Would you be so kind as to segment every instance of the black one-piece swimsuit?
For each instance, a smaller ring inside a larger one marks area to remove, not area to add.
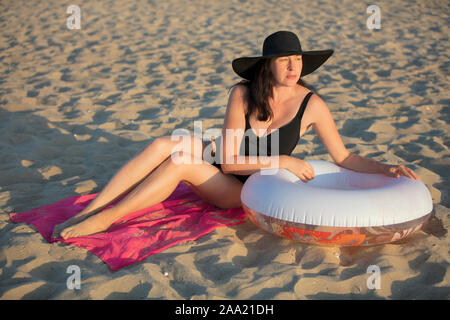
[[[279,141],[279,151],[278,155],[290,155],[295,148],[299,139],[299,133],[301,124],[301,120],[309,100],[313,92],[309,92],[304,98],[296,115],[290,122],[274,131],[275,133],[278,129]],[[248,134],[244,135],[240,150],[240,155],[250,156],[254,156],[254,154],[250,154],[250,143],[253,142],[257,144],[251,149],[256,148],[257,154],[255,155],[260,155],[259,148],[260,144],[267,147],[267,156],[271,156],[271,139],[268,139],[272,133],[265,135],[261,138],[255,135],[254,131],[251,128],[248,115],[245,116],[246,122],[245,132],[255,136],[250,141]],[[241,175],[231,174],[243,183],[247,180],[250,175]],[[218,168],[222,171],[221,164],[214,162],[211,164]],[[246,131],[250,129],[250,132]]]

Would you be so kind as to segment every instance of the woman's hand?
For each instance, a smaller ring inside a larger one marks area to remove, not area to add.
[[[419,176],[411,169],[403,165],[385,165],[385,166],[382,173],[390,177],[397,178],[398,178],[402,175],[408,178],[416,180],[420,180]]]
[[[307,162],[303,160],[290,156],[284,155],[280,155],[280,167],[288,170],[294,174],[301,179],[305,183],[314,178],[314,170],[311,165]]]

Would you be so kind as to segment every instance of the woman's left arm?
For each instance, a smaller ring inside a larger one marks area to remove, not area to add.
[[[360,156],[349,152],[344,145],[336,127],[330,111],[323,100],[316,94],[311,96],[309,108],[312,115],[313,121],[312,125],[314,130],[336,164],[344,168],[363,173],[381,173],[391,177],[399,177],[402,175],[415,180],[420,180],[417,174],[412,170],[403,165],[394,165],[384,164],[380,162],[366,158]]]

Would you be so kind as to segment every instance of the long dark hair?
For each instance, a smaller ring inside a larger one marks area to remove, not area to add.
[[[265,59],[256,66],[253,80],[241,80],[230,87],[229,91],[234,87],[238,85],[244,85],[248,88],[246,97],[245,98],[248,106],[247,111],[248,116],[256,112],[258,121],[266,121],[273,118],[273,114],[269,104],[269,98],[272,98],[274,82],[275,84],[274,78],[270,69],[270,66],[271,58]],[[315,92],[316,90],[309,84],[300,78],[297,83]]]

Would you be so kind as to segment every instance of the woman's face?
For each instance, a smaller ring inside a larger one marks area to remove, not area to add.
[[[290,56],[278,57],[271,60],[270,67],[274,78],[277,83],[282,85],[291,86],[295,86],[299,79],[302,71],[302,55],[292,55]]]

